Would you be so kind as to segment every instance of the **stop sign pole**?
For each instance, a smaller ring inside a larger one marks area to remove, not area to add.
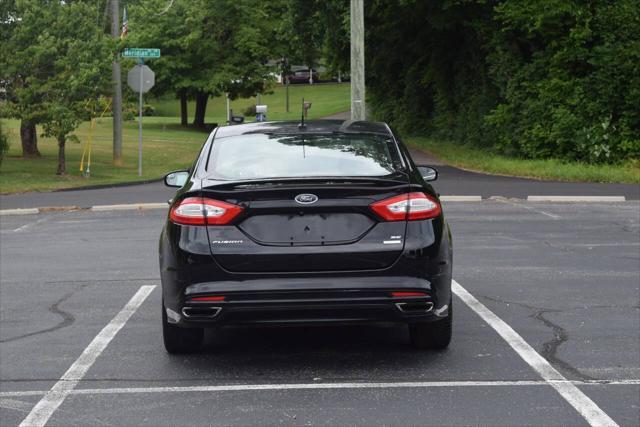
[[[140,87],[139,96],[139,124],[138,153],[138,174],[141,178],[142,174],[142,120],[143,98],[143,92],[142,88],[143,84],[143,64],[144,62],[142,58],[139,58],[139,83]]]
[[[138,63],[133,69],[129,71],[128,78],[128,84],[131,89],[139,93],[139,115],[138,162],[138,175],[142,177],[142,121],[143,99],[143,94],[152,88],[155,82],[155,76],[153,72],[148,66],[144,65],[144,58],[156,58],[160,57],[160,49],[149,49],[132,48],[123,50],[123,57],[138,58]]]

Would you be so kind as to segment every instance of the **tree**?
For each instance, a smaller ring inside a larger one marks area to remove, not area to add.
[[[20,38],[16,36],[16,29],[20,23],[20,18],[15,0],[7,0],[0,3],[0,40],[4,41],[0,45],[0,83],[6,91],[7,103],[0,111],[3,116],[15,117],[21,120],[20,131],[23,157],[39,157],[40,153],[37,147],[37,139],[36,124],[38,117],[29,107],[32,100],[27,98],[31,95],[27,90],[22,92],[23,101],[19,102],[16,98],[16,94],[12,92],[10,88],[26,86],[25,77],[22,68],[15,55],[19,55],[30,40]]]
[[[587,1],[543,0],[533,2],[529,0],[405,0],[398,2],[370,0],[366,8],[366,53],[368,103],[377,118],[391,122],[406,131],[425,133],[437,138],[475,145],[509,155],[531,158],[559,158],[592,162],[611,162],[640,157],[640,50],[640,11],[637,0],[591,0]]]
[[[0,166],[5,156],[5,155],[9,148],[8,136],[5,134],[2,128],[2,121],[0,121]]]
[[[49,1],[44,5],[40,0],[17,0],[13,11],[10,35],[3,45],[3,80],[7,81],[8,102],[5,109],[11,115],[29,123],[37,123],[43,126],[45,136],[55,137],[59,146],[57,174],[65,174],[65,144],[71,132],[84,120],[90,118],[86,107],[88,102],[107,90],[109,79],[110,47],[109,40],[96,22],[96,3],[92,1]]]
[[[142,0],[129,8],[130,24],[130,35],[126,42],[162,48],[162,57],[154,62],[157,86],[157,93],[173,91],[181,100],[181,123],[186,126],[187,98],[195,99],[196,105],[193,124],[199,127],[204,126],[206,108],[209,97],[229,93],[230,97],[254,95],[264,89],[264,82],[270,79],[266,65],[270,52],[269,48],[273,30],[267,26],[264,1],[259,3],[251,0],[192,0],[188,2],[175,2],[166,10],[167,1],[155,0]]]
[[[322,54],[324,58],[325,64],[330,72],[334,75],[339,75],[345,73],[350,73],[350,7],[349,2],[342,0],[326,0],[320,4],[323,8],[321,13],[322,21],[322,27],[325,28],[324,40],[322,48]]]
[[[282,0],[269,2],[268,11],[273,21],[270,27],[274,29],[274,41],[271,46],[276,58],[284,57],[288,59],[289,64],[302,64],[312,68],[318,64],[325,53],[330,55],[331,65],[334,65],[334,50],[329,50],[339,45],[344,34],[344,13],[348,8],[348,3],[342,0]]]

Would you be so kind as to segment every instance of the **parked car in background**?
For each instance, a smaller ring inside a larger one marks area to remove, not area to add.
[[[309,76],[310,70],[299,70],[294,72],[288,76],[290,83],[295,84],[301,83],[301,84],[305,83],[309,83]],[[311,70],[312,78],[314,83],[319,82],[319,76],[317,70]]]

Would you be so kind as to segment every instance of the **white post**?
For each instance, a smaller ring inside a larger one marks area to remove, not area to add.
[[[143,98],[143,68],[142,61],[141,59],[139,65],[140,73],[140,80],[139,103],[139,124],[138,159],[138,175],[142,177],[142,120]]]
[[[365,100],[365,68],[364,45],[364,0],[351,0],[350,15],[351,45],[351,120],[365,120],[366,115]]]

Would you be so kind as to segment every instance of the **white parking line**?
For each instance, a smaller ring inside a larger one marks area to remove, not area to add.
[[[37,220],[33,222],[28,223],[13,230],[11,231],[16,232],[21,232],[26,230],[30,228],[43,222],[48,221],[49,217],[45,217]]]
[[[143,285],[123,308],[100,332],[85,349],[79,357],[59,380],[41,399],[22,422],[20,427],[33,426],[44,426],[51,416],[73,390],[89,369],[115,336],[146,299],[156,285]]]
[[[640,385],[640,380],[610,380],[568,381],[521,380],[503,381],[499,380],[491,381],[436,381],[414,382],[387,382],[365,383],[303,383],[281,384],[249,384],[206,386],[179,386],[145,387],[106,388],[75,389],[70,391],[69,395],[123,394],[163,393],[168,392],[174,393],[187,392],[210,392],[278,390],[317,389],[359,389],[382,388],[421,388],[475,387],[530,386],[549,386],[549,382],[568,382],[577,386],[599,386],[628,385]],[[6,391],[0,393],[0,398],[34,396],[45,395],[48,391]]]
[[[546,360],[541,356],[518,334],[506,323],[480,302],[457,282],[452,280],[452,291],[468,306],[496,331],[516,352],[526,362],[572,406],[576,409],[591,426],[617,426],[616,422],[612,419],[575,385],[569,381]]]
[[[180,392],[202,392],[258,390],[336,389],[375,388],[441,387],[541,386],[550,385],[592,426],[618,426],[611,418],[576,386],[581,385],[605,385],[620,384],[631,385],[640,384],[640,380],[625,380],[606,382],[597,381],[585,382],[568,380],[540,355],[518,334],[508,325],[454,280],[452,284],[452,291],[481,318],[491,326],[516,352],[529,365],[542,377],[544,381],[449,381],[374,383],[328,383],[233,385],[209,386],[161,387],[90,389],[74,389],[110,342],[140,306],[155,287],[155,285],[143,285],[125,306],[94,339],[62,377],[42,398],[19,426],[44,426],[51,416],[69,395]],[[38,391],[21,391],[17,392],[1,392],[0,397],[40,395],[44,392]]]
[[[531,211],[536,212],[551,218],[555,220],[562,218],[558,215],[552,214],[542,210],[534,208],[534,207],[514,202],[501,197],[495,197],[497,198],[493,198],[493,200],[503,203],[508,204],[525,209]]]

